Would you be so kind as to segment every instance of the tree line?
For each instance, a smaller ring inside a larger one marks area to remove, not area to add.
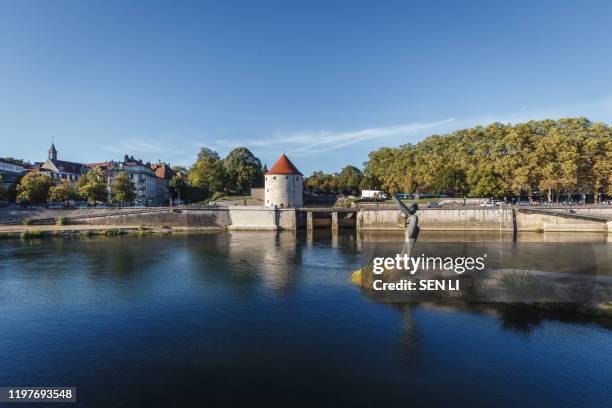
[[[382,148],[370,153],[363,172],[372,180],[372,187],[378,187],[391,194],[399,192],[438,194],[457,196],[488,197],[535,196],[545,197],[552,202],[562,196],[566,198],[578,194],[593,194],[598,202],[603,195],[612,195],[612,128],[604,123],[593,123],[585,118],[567,118],[558,120],[531,121],[514,125],[497,123],[460,130],[448,134],[430,136],[415,145],[407,144],[394,148]]]
[[[58,182],[52,178],[44,174],[32,172],[25,175],[7,191],[0,190],[0,196],[4,195],[10,200],[24,205],[29,204],[43,204],[47,202],[66,202],[72,200],[84,200],[90,203],[103,202],[107,201],[108,195],[103,173],[99,167],[94,167],[79,178],[74,186],[67,180],[62,180]],[[115,178],[111,190],[110,196],[112,201],[121,203],[130,202],[135,198],[134,185],[126,172],[120,172]]]
[[[238,147],[229,152],[225,158],[221,158],[217,152],[209,148],[201,148],[197,156],[196,161],[186,172],[187,177],[176,176],[170,183],[172,191],[191,202],[195,202],[208,199],[215,199],[223,195],[238,194],[250,194],[251,187],[263,187],[264,175],[267,171],[266,165],[262,166],[261,160],[254,155],[250,150],[244,147]]]

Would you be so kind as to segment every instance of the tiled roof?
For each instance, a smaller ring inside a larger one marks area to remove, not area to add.
[[[151,164],[151,169],[155,171],[155,175],[159,178],[165,179],[169,179],[172,177],[173,173],[170,167],[168,166],[164,163],[160,164]]]
[[[269,170],[266,174],[292,174],[303,175],[288,158],[284,153],[279,158]]]
[[[59,160],[47,160],[50,162],[60,171],[68,173],[78,174],[84,172],[86,167],[84,164],[65,161]],[[40,167],[44,168],[44,164]]]

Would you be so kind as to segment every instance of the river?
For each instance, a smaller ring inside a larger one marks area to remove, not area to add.
[[[377,302],[350,281],[350,272],[360,266],[359,244],[352,234],[342,234],[335,240],[326,231],[317,231],[311,240],[303,233],[236,232],[188,235],[0,241],[0,386],[77,386],[77,406],[109,407],[205,405],[251,405],[257,402],[286,406],[339,405],[367,406],[427,404],[431,406],[607,406],[612,400],[612,327],[609,320],[547,312],[526,307],[490,305],[456,306],[431,303],[403,304]],[[598,257],[612,257],[612,245],[604,235],[549,237],[562,254],[565,241],[582,242],[597,246]],[[496,234],[421,234],[422,241],[507,241],[509,236]],[[522,242],[547,240],[538,234],[518,236]]]

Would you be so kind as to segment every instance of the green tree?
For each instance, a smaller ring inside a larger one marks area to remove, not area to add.
[[[337,177],[331,174],[328,174],[321,171],[315,171],[306,181],[306,186],[309,191],[313,192],[334,193],[338,191],[339,186]]]
[[[22,178],[17,186],[17,194],[16,201],[22,204],[41,204],[46,202],[50,188],[54,185],[54,180],[48,176],[38,173],[29,173]]]
[[[125,172],[121,172],[113,179],[112,190],[112,197],[113,201],[123,203],[132,201],[135,197],[135,187],[134,183],[130,180],[129,175]]]
[[[223,161],[225,172],[227,176],[227,189],[234,192],[243,193],[249,192],[251,187],[263,185],[264,176],[261,162],[251,151],[244,147],[240,147],[231,151]]]
[[[56,202],[64,202],[73,199],[76,195],[75,189],[68,180],[62,180],[60,183],[54,186],[49,189],[49,201]]]
[[[197,160],[195,161],[200,161],[208,159],[213,159],[211,160],[216,161],[220,160],[220,157],[218,153],[212,149],[203,147],[204,148],[201,148],[197,156]]]
[[[354,166],[348,165],[342,169],[337,178],[338,180],[338,188],[346,194],[354,194],[358,193],[359,189],[359,185],[363,177],[363,172]]]
[[[203,148],[198,155],[198,159],[194,165],[188,170],[188,181],[192,188],[187,189],[191,199],[195,200],[210,196],[216,192],[223,191],[226,184],[225,182],[226,178],[223,163],[216,152]]]
[[[374,178],[370,176],[366,175],[364,175],[360,182],[359,186],[359,190],[361,191],[366,190],[378,190],[380,187],[380,182]]]
[[[182,199],[180,197],[185,198],[188,186],[186,182],[183,177],[179,174],[175,174],[169,182],[169,188],[173,198]]]
[[[94,167],[79,178],[76,187],[77,196],[88,201],[88,202],[92,204],[99,201],[105,201],[107,193],[106,187],[104,181],[104,176],[102,170],[98,167]]]

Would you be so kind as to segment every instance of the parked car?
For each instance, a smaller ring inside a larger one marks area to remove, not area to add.
[[[443,206],[441,203],[437,202],[430,202],[427,204],[427,208],[439,208]]]

